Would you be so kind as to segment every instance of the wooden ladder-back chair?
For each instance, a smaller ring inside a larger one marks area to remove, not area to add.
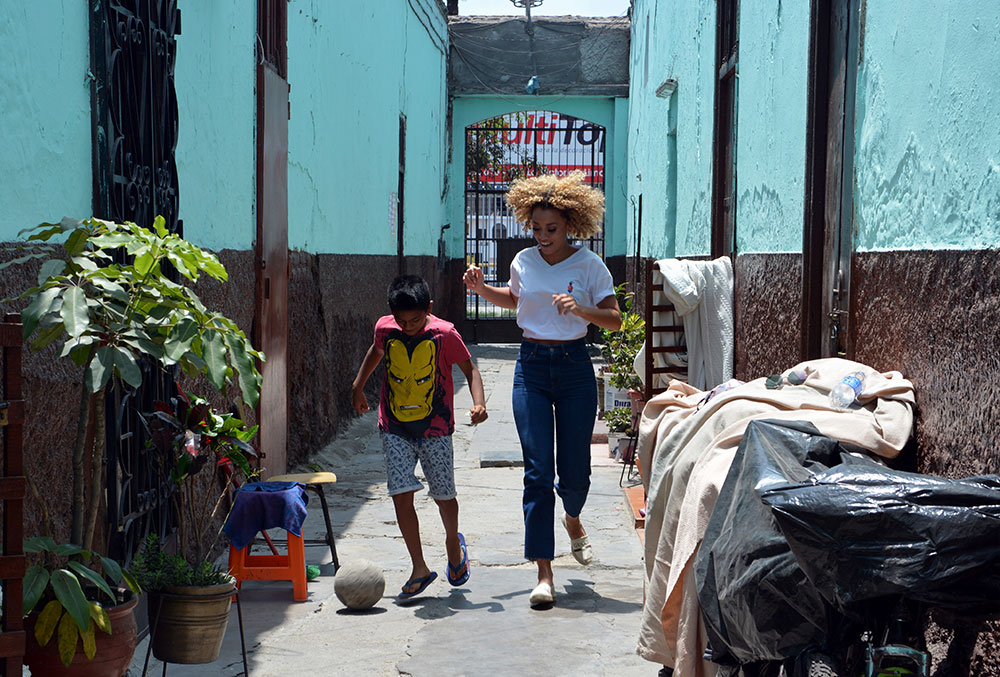
[[[658,376],[666,374],[682,374],[687,371],[687,367],[657,364],[656,355],[683,352],[687,350],[683,339],[684,327],[680,324],[663,324],[662,313],[672,313],[676,308],[663,300],[663,282],[654,283],[655,259],[647,259],[645,263],[644,305],[645,331],[644,374],[644,385],[643,400],[647,401],[667,388],[657,386]],[[633,465],[638,468],[640,475],[645,481],[645,470],[638,461],[637,454],[634,450],[632,456],[623,468],[620,480],[620,486],[627,476],[631,482]],[[641,411],[636,411],[633,416],[633,431],[636,439]],[[661,296],[661,302],[657,304],[655,296],[658,291]],[[669,340],[661,340],[664,334],[670,335]],[[677,322],[676,315],[671,314],[672,321]]]
[[[674,311],[675,307],[669,303],[654,303],[655,292],[663,293],[663,283],[654,283],[655,260],[647,259],[645,267],[645,332],[644,399],[648,400],[656,394],[665,391],[666,387],[657,387],[658,376],[662,374],[677,374],[686,372],[688,368],[679,366],[656,366],[655,355],[683,352],[687,350],[683,343],[684,325],[674,324],[657,324],[655,314]],[[672,334],[675,340],[665,342],[675,345],[654,345],[654,337],[658,334]]]

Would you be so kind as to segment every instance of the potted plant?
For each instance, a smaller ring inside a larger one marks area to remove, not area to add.
[[[631,450],[629,443],[635,431],[632,426],[633,420],[633,413],[631,407],[617,407],[605,412],[605,421],[608,427],[608,440],[609,456],[614,457],[627,462],[630,458]]]
[[[168,266],[193,283],[203,274],[222,282],[228,277],[218,258],[166,230],[164,218],[156,217],[152,231],[132,223],[120,224],[95,218],[48,223],[24,231],[26,254],[3,264],[0,268],[42,258],[37,283],[17,298],[30,301],[22,312],[23,336],[35,352],[56,343],[60,357],[67,357],[80,369],[81,384],[78,420],[71,462],[70,535],[66,549],[79,548],[75,561],[94,549],[94,535],[103,495],[105,456],[105,393],[109,387],[138,388],[143,380],[140,360],[150,360],[168,369],[178,366],[193,377],[205,376],[214,387],[223,391],[231,381],[237,383],[248,405],[257,405],[261,377],[254,360],[264,360],[233,321],[206,308],[191,288],[172,281],[166,273]],[[50,514],[42,494],[28,478],[32,493],[43,502],[43,514]],[[49,584],[62,585],[66,577],[50,573]],[[30,597],[25,586],[25,609],[33,608]],[[104,594],[98,585],[94,600]],[[88,463],[93,472],[84,474]]]
[[[148,614],[153,656],[166,663],[201,664],[217,661],[227,626],[232,598],[235,591],[235,582],[226,569],[205,559],[194,567],[182,556],[164,551],[158,534],[149,534],[133,561],[133,568],[137,579],[149,596]]]
[[[641,392],[642,382],[634,370],[634,361],[645,340],[645,321],[633,310],[634,292],[624,292],[624,284],[616,287],[616,292],[622,312],[622,321],[620,331],[601,330],[604,341],[603,352],[608,363],[609,369],[605,376],[605,418],[608,410],[623,405],[618,404],[632,399],[628,392]]]
[[[192,664],[210,663],[217,659],[225,633],[235,582],[224,567],[216,566],[208,559],[221,532],[222,507],[230,495],[230,490],[254,478],[258,472],[251,467],[249,459],[258,455],[250,443],[257,433],[257,426],[248,426],[231,413],[219,414],[205,400],[182,392],[168,402],[156,402],[154,411],[145,415],[150,434],[148,447],[165,466],[178,490],[173,495],[179,533],[178,554],[166,553],[159,535],[150,533],[132,564],[135,577],[149,596],[148,612],[154,656],[164,662]],[[222,477],[221,488],[216,481],[217,472]]]
[[[115,561],[74,545],[56,543],[50,536],[25,538],[24,552],[43,555],[43,562],[31,565],[25,572],[23,586],[26,639],[25,662],[37,675],[70,674],[91,677],[109,676],[119,677],[129,665],[135,648],[137,629],[133,614],[139,588],[133,576]]]

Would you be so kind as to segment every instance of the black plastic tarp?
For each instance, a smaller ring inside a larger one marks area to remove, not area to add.
[[[828,632],[829,607],[805,577],[768,507],[760,500],[759,491],[796,482],[806,482],[811,476],[841,462],[842,449],[838,442],[821,435],[812,424],[800,422],[771,422],[764,420],[749,423],[719,495],[695,561],[695,572],[700,605],[709,640],[708,659],[721,663],[775,660],[795,656],[809,646],[821,644]]]
[[[807,576],[826,599],[845,612],[859,602],[898,594],[934,607],[972,615],[1000,614],[1000,477],[994,475],[961,479],[949,479],[894,470],[869,461],[831,468],[801,486],[776,487],[761,493],[762,500],[768,504]]]
[[[717,501],[695,563],[699,600],[709,637],[709,658],[717,662],[772,660],[794,656],[809,646],[823,646],[830,625],[842,614],[850,615],[861,603],[896,595],[969,614],[1000,614],[1000,477],[992,476],[953,480],[895,470],[822,435],[808,422],[753,421],[747,428]]]

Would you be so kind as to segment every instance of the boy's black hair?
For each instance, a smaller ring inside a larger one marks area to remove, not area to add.
[[[399,275],[391,283],[388,290],[388,304],[391,311],[426,310],[430,307],[430,294],[428,286],[424,279],[416,275]]]

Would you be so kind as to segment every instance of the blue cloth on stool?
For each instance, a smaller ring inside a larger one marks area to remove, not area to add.
[[[280,527],[297,536],[301,536],[303,523],[307,514],[306,506],[308,501],[304,485],[296,482],[257,482],[244,485],[236,493],[232,510],[224,527],[224,531],[236,549],[242,549],[251,543],[259,531]]]

